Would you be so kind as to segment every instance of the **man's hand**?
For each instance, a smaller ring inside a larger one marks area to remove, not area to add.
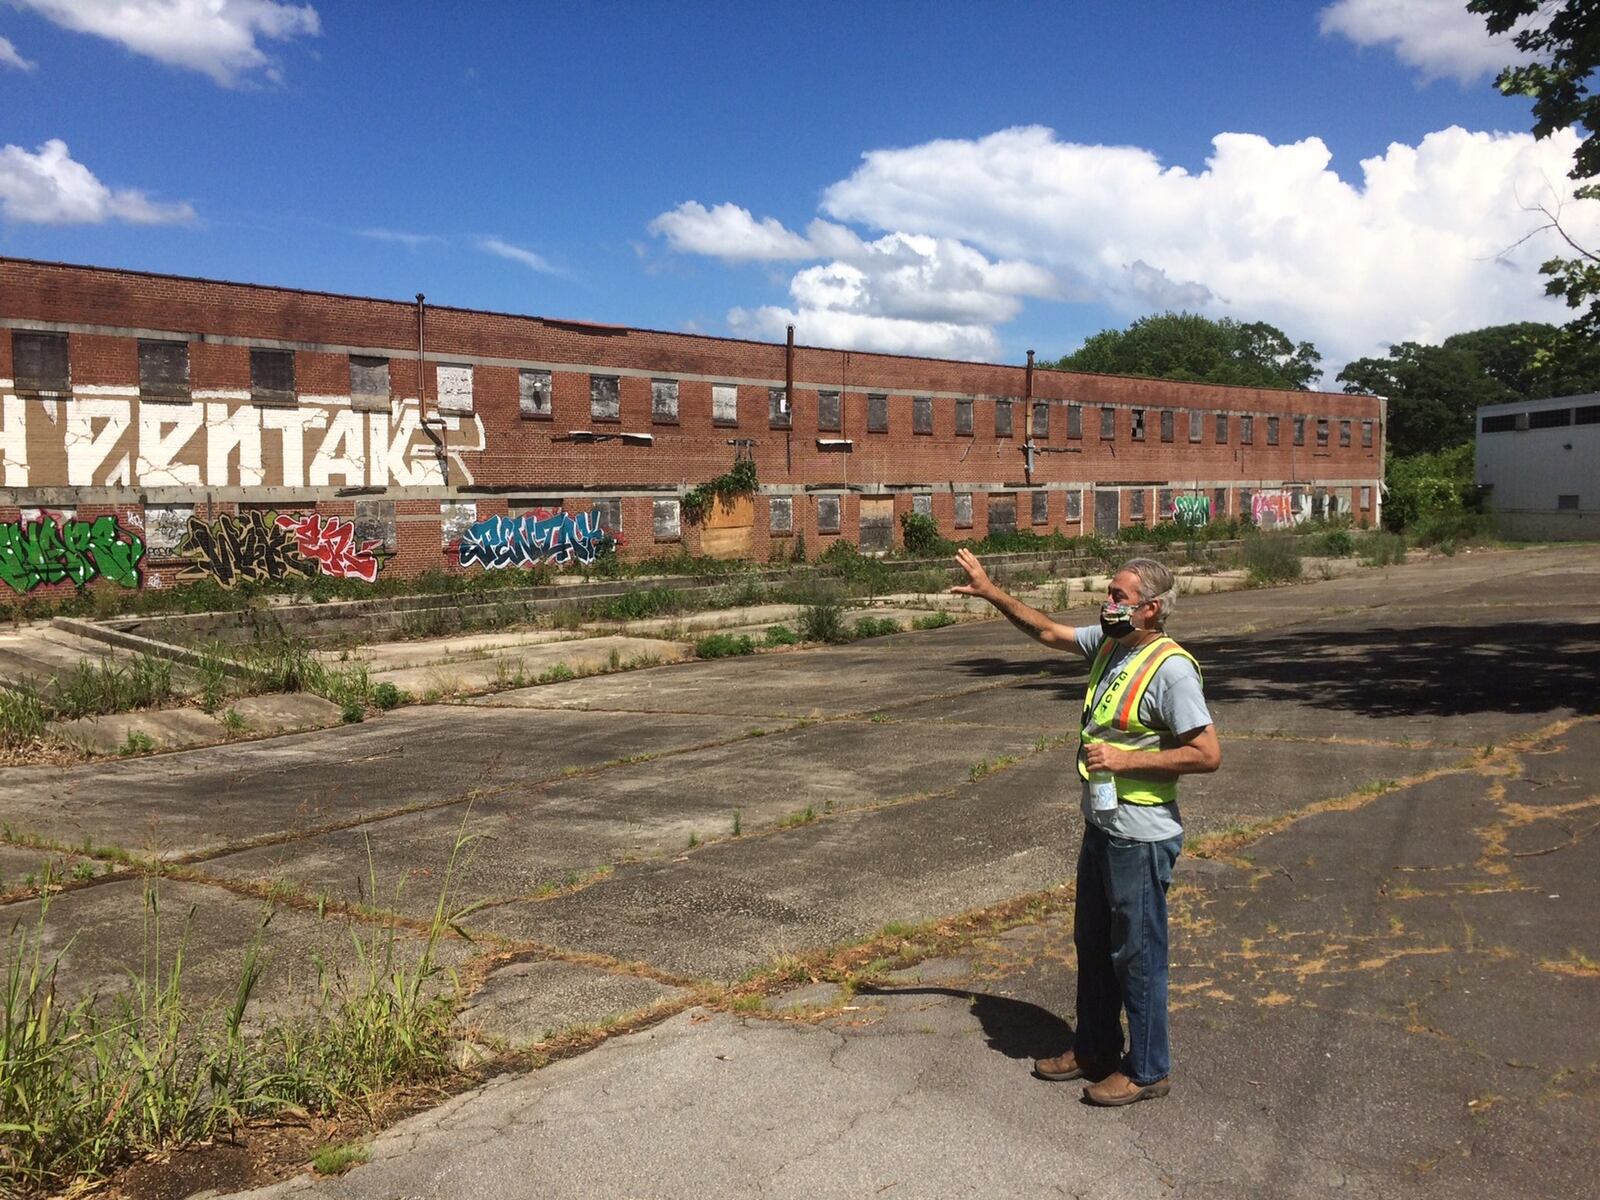
[[[976,556],[969,549],[963,548],[957,552],[955,559],[957,565],[966,573],[969,583],[953,586],[949,589],[952,594],[969,595],[991,601],[998,590]]]
[[[1085,750],[1085,764],[1090,771],[1108,771],[1112,773],[1127,772],[1140,765],[1140,760],[1149,756],[1143,752],[1127,751],[1106,743],[1094,743]]]

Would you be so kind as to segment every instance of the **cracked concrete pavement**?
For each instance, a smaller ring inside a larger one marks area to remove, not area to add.
[[[1069,911],[1015,927],[846,996],[815,984],[752,1014],[686,1008],[698,983],[725,984],[774,959],[1050,889],[1068,879],[1079,828],[1068,738],[1084,672],[991,621],[849,647],[654,669],[409,710],[359,727],[70,771],[8,770],[9,856],[27,857],[29,836],[76,847],[84,836],[184,862],[184,885],[234,914],[197,934],[222,962],[237,944],[241,907],[263,893],[366,900],[367,846],[389,907],[419,917],[456,829],[483,834],[461,883],[478,949],[495,952],[476,1010],[485,1035],[523,1043],[680,996],[677,1015],[535,1072],[501,1077],[377,1137],[371,1162],[338,1179],[291,1178],[264,1193],[337,1197],[536,1196],[1565,1196],[1585,1193],[1600,1122],[1600,953],[1591,837],[1600,818],[1600,612],[1572,605],[1600,576],[1600,549],[1576,547],[1458,556],[1284,589],[1185,598],[1173,631],[1200,656],[1226,751],[1222,773],[1184,786],[1190,841],[1173,886],[1175,1087],[1169,1099],[1110,1113],[1081,1105],[1076,1087],[1031,1079],[1030,1060],[1063,1047],[1074,975]],[[97,981],[127,952],[137,910],[115,874],[68,890],[84,933],[69,966]],[[282,923],[280,958],[332,936],[300,909]],[[291,1003],[292,981],[277,980],[267,998]]]

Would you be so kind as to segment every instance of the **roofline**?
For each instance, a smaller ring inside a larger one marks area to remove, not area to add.
[[[216,278],[0,255],[0,263],[134,276],[154,280],[169,280],[369,303],[397,305],[409,309],[415,307],[416,301]],[[589,328],[613,332],[638,333],[784,349],[784,342],[604,323],[578,318],[567,318],[429,303],[428,310]],[[1102,372],[1068,371],[1037,364],[1034,369],[1057,375],[1146,381],[1256,392],[1277,392],[1353,399],[1368,398],[1359,394],[1168,379],[1159,376],[1129,375]],[[796,342],[796,348],[829,353],[866,355],[874,358],[962,366],[981,366],[1023,371],[1026,364],[899,354]]]
[[[1583,400],[1600,400],[1600,391],[1534,400],[1522,400],[1479,406],[1475,411],[1480,414],[1495,414],[1509,410],[1526,411],[1542,410],[1546,408],[1567,406]]]

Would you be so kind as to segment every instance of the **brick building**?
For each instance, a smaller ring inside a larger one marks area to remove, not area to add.
[[[1124,525],[1249,512],[1266,525],[1332,512],[1377,524],[1385,416],[1381,399],[1091,375],[699,336],[0,257],[0,572],[15,590],[80,584],[97,574],[151,587],[209,575],[225,582],[294,572],[375,578],[377,571],[471,570],[588,557],[602,532],[616,535],[626,558],[676,549],[765,559],[788,554],[798,535],[811,556],[841,537],[874,549],[897,541],[903,512],[928,512],[949,537],[980,537],[997,528],[1109,533]],[[687,488],[725,472],[741,457],[755,462],[759,493],[695,525],[680,518]]]

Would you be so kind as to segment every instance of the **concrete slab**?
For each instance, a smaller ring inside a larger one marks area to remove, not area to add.
[[[794,624],[803,606],[792,604],[763,604],[682,614],[674,616],[624,622],[598,622],[585,626],[588,630],[603,631],[620,630],[631,636],[673,635],[679,632],[702,632],[747,625]]]
[[[496,969],[462,1010],[461,1021],[476,1039],[518,1048],[546,1040],[574,1026],[605,1024],[684,994],[682,990],[639,976],[611,972],[560,961],[518,961]]]
[[[692,647],[680,642],[645,638],[615,636],[586,638],[532,646],[483,659],[461,659],[428,665],[380,670],[372,673],[373,682],[388,682],[419,697],[447,696],[493,688],[517,687],[560,665],[576,673],[613,669],[641,658],[671,663],[692,656]]]
[[[144,753],[144,746],[130,746],[129,738],[148,738],[154,750],[170,750],[208,744],[220,740],[225,734],[215,718],[197,709],[145,710],[84,718],[55,724],[54,731],[56,735],[101,754]]]
[[[585,637],[583,633],[565,630],[530,629],[498,632],[488,632],[364,645],[355,650],[322,650],[315,653],[316,658],[329,663],[364,661],[374,672],[469,658],[480,655],[498,654],[526,646],[538,646]]]
[[[322,697],[307,693],[275,693],[237,698],[219,711],[219,715],[231,709],[244,721],[244,734],[270,734],[321,728],[341,723],[341,707]]]
[[[54,882],[73,882],[85,877],[94,878],[109,872],[110,865],[89,857],[58,850],[0,844],[0,896],[21,893],[30,893],[48,879]]]

